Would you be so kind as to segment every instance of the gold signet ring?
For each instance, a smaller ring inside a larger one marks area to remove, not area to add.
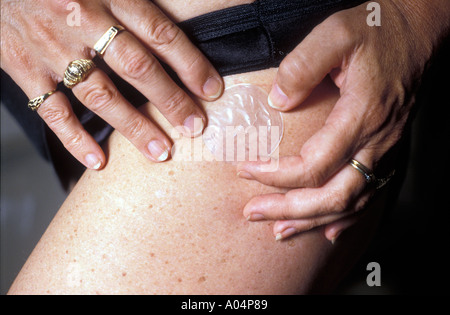
[[[107,32],[105,32],[103,36],[98,40],[94,47],[94,49],[100,57],[104,57],[103,56],[106,50],[111,43],[114,39],[120,32],[125,30],[125,28],[119,25],[115,25],[115,26],[110,27]]]

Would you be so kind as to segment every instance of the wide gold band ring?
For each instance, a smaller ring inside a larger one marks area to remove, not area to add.
[[[354,159],[353,159],[351,160],[350,160],[349,164],[363,175],[365,179],[368,184],[375,184],[376,189],[379,189],[386,185],[395,173],[394,169],[387,177],[383,178],[377,178],[373,172],[367,167],[358,161]]]
[[[79,83],[85,80],[88,75],[96,68],[95,64],[92,60],[86,59],[80,59],[71,62],[67,68],[64,75],[64,85],[71,89]]]
[[[125,30],[124,26],[116,25],[111,27],[110,27],[107,32],[104,33],[104,34],[97,42],[94,46],[94,49],[100,57],[104,57],[103,56],[106,50],[111,43],[114,39],[120,32]]]
[[[45,100],[56,92],[56,90],[53,90],[36,98],[29,100],[28,104],[28,108],[29,108],[33,111],[37,111],[40,106],[45,102]]]

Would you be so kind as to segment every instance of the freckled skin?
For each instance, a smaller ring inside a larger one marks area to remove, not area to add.
[[[358,224],[343,233],[335,245],[325,239],[321,228],[295,236],[285,241],[276,242],[272,233],[273,222],[248,222],[242,215],[243,206],[253,196],[282,190],[237,178],[235,164],[220,162],[195,162],[171,161],[160,164],[152,164],[124,138],[115,131],[105,147],[109,157],[107,166],[101,171],[87,171],[76,186],[63,205],[24,266],[10,290],[10,294],[256,294],[287,294],[327,292],[356,260],[376,225],[382,204],[375,204]],[[280,146],[280,155],[297,154],[303,144],[325,121],[338,96],[338,90],[327,81],[316,89],[312,96],[296,110],[283,114],[284,136]],[[250,2],[254,0],[220,0],[214,1],[154,0],[175,23],[213,10]],[[270,69],[258,72],[225,77],[226,85],[246,83],[257,85],[269,92],[277,69]],[[172,128],[157,110],[149,104],[142,108],[170,136]],[[176,144],[189,144],[190,139],[182,138]],[[209,104],[198,101],[204,108]]]
[[[371,230],[363,225],[375,221],[372,215],[341,237],[340,243],[333,246],[325,238],[321,228],[278,242],[274,240],[271,222],[247,222],[241,213],[244,206],[253,195],[283,190],[238,178],[234,164],[223,162],[185,162],[178,160],[160,164],[149,163],[121,134],[114,133],[108,143],[109,161],[104,171],[87,171],[73,190],[37,246],[10,290],[11,294],[29,293],[120,294],[290,294],[311,292],[317,287],[329,289],[358,256],[354,249],[369,237]],[[337,97],[337,91],[328,83],[323,83],[300,109],[283,115],[285,131],[280,147],[280,155],[295,154],[311,134],[322,125]],[[251,83],[269,90],[276,70],[272,69],[259,72],[225,78],[226,84]],[[150,104],[142,110],[147,112],[169,133],[172,128]],[[192,139],[183,138],[177,141],[188,142]]]

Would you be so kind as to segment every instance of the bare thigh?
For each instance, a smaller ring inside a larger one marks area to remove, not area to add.
[[[375,228],[383,204],[370,207],[357,225],[343,234],[333,246],[323,235],[323,228],[318,228],[283,241],[275,241],[272,231],[272,222],[249,223],[242,215],[242,208],[252,196],[281,190],[238,178],[233,163],[202,161],[195,162],[174,160],[161,164],[152,164],[117,132],[110,137],[107,147],[109,162],[103,171],[87,171],[67,199],[26,263],[10,290],[11,294],[33,293],[116,294],[292,294],[316,292],[331,289],[358,257]],[[300,109],[283,115],[285,130],[280,149],[281,155],[296,154],[302,145],[324,122],[339,93],[328,81],[321,85]],[[269,91],[276,69],[238,75],[226,78],[226,84],[249,82]],[[170,134],[171,127],[150,104],[144,110]]]

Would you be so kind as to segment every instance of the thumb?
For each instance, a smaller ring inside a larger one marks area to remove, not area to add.
[[[276,109],[286,111],[293,109],[302,103],[311,93],[314,88],[335,68],[339,67],[344,69],[346,61],[356,45],[356,40],[355,32],[349,31],[349,28],[341,18],[332,16],[320,24],[284,59],[280,65],[269,96],[269,104]]]

